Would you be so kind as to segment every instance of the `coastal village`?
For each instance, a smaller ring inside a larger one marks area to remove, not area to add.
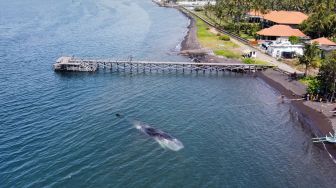
[[[161,6],[178,8],[192,20],[190,34],[197,35],[197,41],[199,45],[189,45],[186,49],[182,49],[182,54],[193,56],[203,51],[206,57],[203,61],[214,62],[226,62],[239,61],[246,64],[266,64],[275,65],[275,69],[271,71],[266,71],[260,75],[265,81],[274,86],[289,99],[298,100],[292,103],[302,114],[318,124],[317,129],[313,130],[314,134],[322,137],[315,141],[336,143],[336,136],[332,133],[336,132],[335,106],[336,76],[336,3],[332,4],[328,1],[317,4],[316,10],[322,12],[311,12],[295,10],[295,8],[257,9],[250,9],[231,11],[229,5],[233,10],[241,1],[199,0],[187,1],[153,0]],[[325,20],[328,15],[331,19],[321,27],[328,28],[324,33],[315,24],[320,18]],[[333,144],[326,147],[334,148]],[[193,28],[197,30],[192,32]],[[334,149],[332,154],[336,153]]]

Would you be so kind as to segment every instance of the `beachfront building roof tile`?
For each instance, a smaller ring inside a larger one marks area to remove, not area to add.
[[[315,39],[310,42],[313,43],[315,42],[319,44],[319,45],[330,46],[336,46],[336,43],[324,37],[316,39]]]
[[[257,32],[258,35],[262,36],[266,36],[283,37],[288,37],[292,36],[301,37],[307,37],[305,34],[298,29],[293,29],[292,27],[285,25],[275,25],[271,27],[263,29]]]
[[[263,18],[266,20],[273,22],[277,24],[290,25],[298,25],[308,18],[309,17],[305,14],[301,12],[295,11],[271,11],[264,15],[263,14]]]

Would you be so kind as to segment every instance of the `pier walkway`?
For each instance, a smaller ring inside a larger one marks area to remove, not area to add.
[[[112,71],[144,72],[161,71],[192,71],[199,71],[204,72],[221,71],[244,72],[251,72],[262,71],[268,68],[272,68],[275,66],[267,65],[250,64],[230,63],[205,63],[183,62],[167,62],[145,61],[133,61],[132,59],[126,60],[97,59],[84,59],[72,57],[60,57],[53,66],[55,71],[75,71],[94,72],[100,69],[108,69]]]

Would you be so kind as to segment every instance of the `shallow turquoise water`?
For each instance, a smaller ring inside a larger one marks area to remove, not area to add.
[[[168,60],[175,61],[188,60],[176,55],[177,47],[185,34],[188,20],[176,10],[157,7],[149,1],[132,0],[113,1],[101,0],[93,2],[88,0],[78,1],[63,0],[55,2],[50,0],[17,1],[1,0],[0,5],[0,63],[0,187],[220,187],[333,187],[335,183],[335,166],[324,152],[311,144],[310,135],[297,121],[295,115],[291,115],[289,104],[278,104],[279,94],[262,81],[251,76],[244,76],[237,74],[194,74],[156,73],[136,74],[101,72],[93,74],[77,73],[57,74],[52,71],[51,66],[57,57],[64,55],[73,55],[91,57],[126,57],[131,55],[139,59]],[[153,140],[140,133],[127,120],[115,118],[115,113],[121,113],[165,131],[176,137],[183,142],[185,148],[177,152],[164,150]]]

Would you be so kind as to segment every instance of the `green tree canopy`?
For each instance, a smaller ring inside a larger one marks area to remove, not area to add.
[[[317,44],[318,43],[312,43],[314,44],[309,44],[305,45],[304,51],[304,55],[300,56],[299,59],[299,64],[305,65],[305,75],[306,77],[309,68],[312,67],[317,67],[319,60],[320,49],[319,48]]]
[[[321,91],[324,95],[324,96],[330,98],[328,99],[334,100],[335,96],[336,86],[336,52],[335,52],[330,56],[329,56],[324,60],[323,61],[318,74],[317,78],[320,84]]]

